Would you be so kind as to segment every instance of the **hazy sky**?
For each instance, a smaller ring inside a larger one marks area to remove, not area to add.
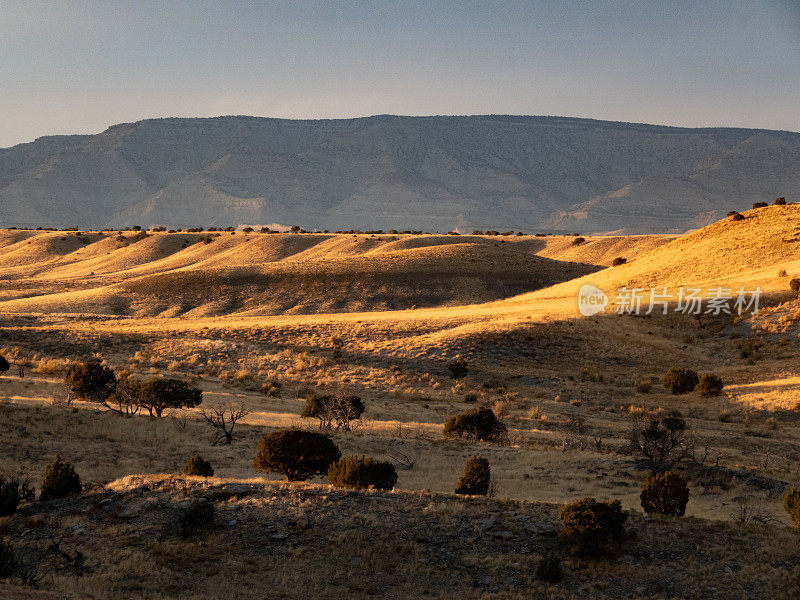
[[[692,126],[724,125],[800,130],[800,0],[652,1],[432,2],[179,2],[163,1],[45,2],[0,0],[0,148],[48,134],[98,132],[115,123],[161,116],[207,116],[238,114],[295,118],[346,117],[386,113],[411,115],[496,113],[575,116]]]

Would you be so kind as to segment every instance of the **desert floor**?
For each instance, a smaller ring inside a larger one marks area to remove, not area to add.
[[[13,368],[0,376],[0,469],[38,481],[56,452],[75,465],[87,492],[76,499],[25,504],[17,514],[0,518],[0,536],[36,553],[61,535],[68,551],[81,550],[90,568],[79,576],[58,563],[34,591],[13,581],[0,588],[2,597],[150,598],[305,597],[797,598],[800,593],[799,538],[782,508],[783,495],[800,478],[800,306],[788,282],[800,274],[800,206],[789,205],[748,211],[742,221],[725,220],[683,236],[588,236],[578,245],[573,236],[491,236],[118,232],[0,231],[0,349]],[[299,417],[308,392],[357,394],[367,410],[351,431],[330,433],[343,454],[364,454],[397,464],[399,479],[394,492],[348,491],[330,487],[323,478],[292,485],[252,469],[257,440],[268,431],[291,426],[314,429],[317,423]],[[203,405],[158,419],[140,415],[124,418],[85,401],[66,404],[63,376],[68,364],[94,357],[141,378],[157,375],[187,379],[204,390]],[[638,498],[646,473],[625,450],[631,426],[674,408],[686,418],[696,453],[676,468],[688,479],[691,493],[685,517],[645,517]],[[558,545],[558,505],[587,496],[621,499],[635,535],[615,558],[589,563],[568,557]],[[650,291],[651,287],[762,290],[757,314],[705,314],[616,314],[613,300],[622,286]],[[507,446],[443,438],[444,419],[477,406],[488,406],[510,427]],[[198,539],[181,540],[173,530],[180,503],[200,494],[213,498],[218,510],[217,526]],[[672,394],[660,383],[670,366],[721,375],[725,389],[717,398]],[[460,498],[452,493],[468,456],[488,457],[496,493],[492,498]],[[216,445],[199,409],[233,403],[249,410],[232,445]],[[611,297],[606,311],[587,318],[578,314],[578,289],[593,284]],[[535,563],[548,551],[561,551],[566,577],[556,585],[535,578]],[[206,481],[178,476],[187,458],[196,450],[214,465],[215,477]],[[468,375],[453,380],[446,366],[456,356],[467,361]],[[276,398],[260,393],[265,382],[282,384]]]

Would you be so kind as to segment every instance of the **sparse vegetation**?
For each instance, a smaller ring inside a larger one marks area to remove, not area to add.
[[[572,244],[576,246],[582,244],[586,242],[586,239],[583,237],[575,237],[572,242]]]
[[[627,263],[627,259],[623,257],[616,257],[618,258],[614,258],[612,262],[612,266],[620,266]]]
[[[656,513],[658,514],[684,516],[689,497],[689,490],[684,478],[677,474],[670,472],[651,474],[644,483],[640,497],[642,507],[646,513],[651,514]]]
[[[465,465],[463,474],[458,480],[455,491],[456,494],[471,495],[485,495],[489,492],[491,480],[490,467],[487,459],[479,456],[471,456]]]
[[[394,465],[389,462],[375,461],[374,459],[350,455],[343,458],[331,464],[328,470],[328,481],[333,485],[340,487],[350,487],[362,489],[373,488],[383,490],[390,490],[394,488],[398,478]]]
[[[322,434],[295,429],[285,429],[267,434],[259,441],[258,452],[254,460],[254,468],[268,472],[277,472],[285,476],[288,481],[300,481],[308,479],[315,475],[326,474],[331,464],[338,460],[341,455],[338,449],[331,439]]]

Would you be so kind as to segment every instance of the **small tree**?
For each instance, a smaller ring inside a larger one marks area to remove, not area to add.
[[[8,371],[10,368],[10,364],[6,358],[2,355],[0,355],[0,373],[4,373]]]
[[[57,499],[81,492],[81,485],[79,477],[70,463],[63,461],[60,455],[56,455],[55,460],[46,468],[41,489],[40,500],[46,500]]]
[[[574,554],[580,557],[598,558],[617,550],[627,535],[624,525],[628,515],[622,508],[619,500],[607,501],[598,501],[593,498],[586,498],[563,506],[559,511],[559,517],[562,522],[563,528],[559,536],[570,545]]]
[[[209,477],[213,476],[214,471],[210,463],[202,458],[196,451],[188,460],[184,469],[183,474],[192,476]]]
[[[335,395],[322,395],[312,394],[306,398],[306,404],[301,414],[302,418],[316,418],[319,422],[320,429],[331,429],[335,423],[336,429],[342,429],[350,432],[352,420],[360,419],[365,409],[364,403],[359,396],[343,394]]]
[[[699,382],[698,376],[696,372],[690,369],[676,368],[670,368],[666,373],[664,379],[664,386],[674,394],[683,394],[694,390]]]
[[[154,378],[142,383],[140,404],[153,416],[162,417],[164,410],[170,409],[193,408],[202,403],[202,391],[198,388],[193,387],[184,381],[175,379]]]
[[[774,205],[786,205],[787,202],[786,201],[785,197],[779,197],[774,201]]]
[[[114,393],[103,403],[109,410],[118,414],[129,417],[138,413],[141,407],[142,393],[143,388],[142,382],[135,379],[126,374],[122,374],[118,379]]]
[[[21,379],[25,377],[26,370],[31,369],[33,364],[31,360],[24,356],[20,356],[15,360],[18,371],[18,375]]]
[[[691,455],[692,447],[686,435],[686,422],[680,414],[674,411],[660,418],[652,418],[645,427],[637,424],[632,427],[629,436],[628,452],[654,474],[662,473],[669,470],[680,461]]]
[[[207,411],[202,409],[201,413],[205,421],[217,430],[217,436],[212,445],[227,445],[231,444],[234,438],[234,430],[238,421],[247,416],[251,412],[242,405],[223,404],[212,408]]]
[[[447,366],[453,379],[458,379],[464,377],[468,373],[469,369],[466,361],[463,357],[458,357],[449,362]]]
[[[689,496],[689,490],[685,479],[679,475],[671,472],[666,472],[660,474],[650,475],[645,482],[640,495],[641,505],[645,512],[649,514],[660,514],[680,516],[684,515]]]
[[[295,429],[286,429],[267,434],[259,441],[258,452],[253,463],[255,469],[267,472],[277,472],[287,477],[288,481],[302,481],[318,474],[326,474],[330,465],[339,459],[341,455],[338,449],[331,439],[322,434]]]
[[[784,497],[783,505],[785,510],[789,516],[795,527],[800,528],[800,489],[793,489],[788,491]]]
[[[328,470],[328,480],[333,485],[341,487],[352,487],[362,489],[372,488],[384,490],[390,490],[394,488],[398,478],[394,465],[389,462],[375,461],[374,459],[350,455],[331,464]]]
[[[575,237],[572,242],[573,245],[580,245],[586,242],[585,238],[581,237]]]
[[[455,491],[456,494],[469,495],[486,495],[490,487],[490,467],[487,459],[479,456],[471,456],[466,463],[463,474],[459,479]]]
[[[446,420],[443,431],[445,437],[471,439],[503,443],[507,438],[507,426],[499,420],[490,408],[480,407],[452,417]]]
[[[699,379],[699,382],[695,388],[699,393],[701,397],[714,397],[719,396],[722,392],[724,384],[721,378],[714,374],[702,374]]]
[[[71,364],[65,376],[64,382],[69,394],[79,399],[106,405],[108,400],[116,390],[117,379],[113,370],[97,361]]]
[[[15,513],[21,501],[32,501],[35,497],[35,492],[28,481],[6,476],[0,472],[0,516],[9,515]]]

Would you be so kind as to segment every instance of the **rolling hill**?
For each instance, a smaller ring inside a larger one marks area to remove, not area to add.
[[[0,226],[117,227],[137,224],[178,227],[276,223],[299,224],[310,229],[427,229],[433,231],[496,229],[644,233],[681,232],[713,222],[729,211],[780,196],[790,197],[800,183],[800,133],[729,128],[691,129],[568,118],[494,116],[416,117],[383,116],[335,120],[288,120],[248,117],[197,119],[159,119],[116,125],[97,135],[45,137],[0,151]]]

